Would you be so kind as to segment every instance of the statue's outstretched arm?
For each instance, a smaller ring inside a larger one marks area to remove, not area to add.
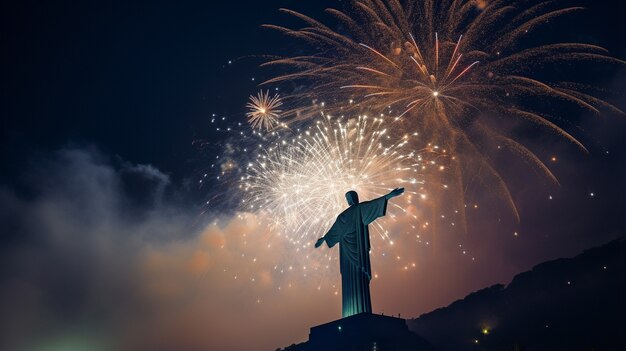
[[[342,234],[345,230],[345,226],[340,217],[339,216],[335,222],[324,236],[317,240],[315,244],[316,248],[320,246],[325,242],[327,243],[328,247],[332,247],[339,242]]]
[[[323,244],[325,240],[325,238],[323,237],[321,238],[319,238],[315,244],[315,248],[317,248]]]
[[[406,190],[403,188],[396,188],[392,190],[392,191],[385,195],[385,198],[388,200],[394,197],[401,195]]]

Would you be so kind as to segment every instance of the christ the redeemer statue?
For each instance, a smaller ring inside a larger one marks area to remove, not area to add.
[[[370,243],[368,225],[376,219],[385,215],[388,200],[403,193],[405,188],[396,188],[389,193],[376,199],[359,203],[358,194],[354,191],[346,192],[346,197],[349,207],[340,214],[328,232],[315,243],[317,249],[325,240],[329,248],[340,243],[340,270],[342,278],[342,317],[346,317],[364,312],[368,313],[372,312],[369,285],[371,278],[371,268],[369,255]]]

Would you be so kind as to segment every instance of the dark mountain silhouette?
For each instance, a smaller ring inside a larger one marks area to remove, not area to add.
[[[506,286],[498,284],[473,293],[463,299],[407,322],[410,329],[441,350],[626,350],[626,240],[622,238],[589,250],[573,258],[559,259],[539,264],[529,271],[519,274]]]

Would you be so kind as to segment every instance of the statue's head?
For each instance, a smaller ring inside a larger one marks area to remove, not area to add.
[[[356,191],[350,190],[352,191],[348,191],[345,195],[347,201],[349,206],[360,203],[359,202],[358,195]]]

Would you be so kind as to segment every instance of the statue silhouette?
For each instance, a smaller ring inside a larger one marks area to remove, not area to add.
[[[371,268],[369,256],[370,244],[368,225],[376,219],[385,215],[388,200],[403,193],[405,188],[396,188],[389,193],[376,199],[359,203],[358,194],[354,191],[346,192],[346,197],[349,207],[340,214],[328,232],[316,242],[315,247],[319,247],[325,240],[329,248],[340,243],[340,270],[342,277],[342,317],[346,317],[364,312],[371,313],[371,301],[369,287],[369,283],[371,279]]]

